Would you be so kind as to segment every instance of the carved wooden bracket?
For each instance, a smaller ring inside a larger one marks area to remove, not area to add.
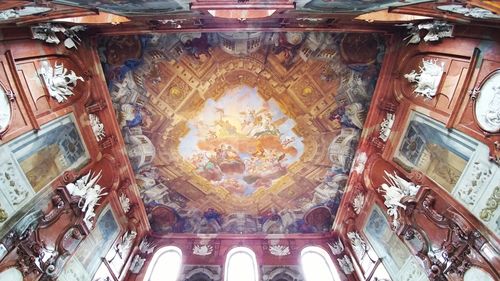
[[[88,114],[93,114],[97,112],[101,111],[107,107],[107,106],[105,102],[101,100],[99,100],[87,106],[86,105],[86,110]]]
[[[116,137],[112,135],[105,137],[99,142],[99,146],[101,150],[105,150],[114,146],[117,142]]]
[[[382,102],[377,103],[377,107],[381,110],[389,113],[393,113],[396,112],[398,104],[398,103],[390,101],[384,100],[380,101]]]

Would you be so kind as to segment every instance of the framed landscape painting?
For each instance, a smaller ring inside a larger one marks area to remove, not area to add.
[[[14,155],[32,187],[35,192],[39,191],[57,177],[67,170],[80,168],[89,161],[89,155],[82,139],[73,114],[69,114],[42,126],[38,132],[31,132],[24,135],[12,142],[8,144],[11,151]]]

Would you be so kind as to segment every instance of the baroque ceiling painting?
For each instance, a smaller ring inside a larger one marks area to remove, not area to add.
[[[378,74],[385,43],[377,34],[351,33],[246,32],[242,33],[189,33],[102,37],[99,46],[100,55],[118,120],[153,231],[158,234],[177,233],[308,233],[329,231],[341,200]]]

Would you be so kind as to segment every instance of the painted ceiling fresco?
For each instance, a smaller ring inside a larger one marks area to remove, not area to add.
[[[195,1],[187,0],[171,0],[167,1],[155,0],[54,0],[55,3],[70,5],[90,9],[98,9],[109,12],[124,15],[150,15],[170,13],[183,13],[190,12],[190,3],[206,4],[211,2],[206,0],[199,0]],[[318,12],[325,12],[356,13],[367,12],[385,9],[389,7],[395,7],[424,2],[429,2],[429,0],[408,0],[404,1],[398,0],[299,0],[295,1],[288,1],[291,4],[295,3],[297,11]],[[216,3],[226,3],[231,5],[236,2],[232,0],[221,0]],[[260,3],[274,3],[271,1],[260,1]],[[253,3],[258,1],[249,1]],[[282,3],[287,1],[280,1]]]
[[[295,122],[283,113],[277,103],[272,100],[266,101],[259,96],[257,89],[246,86],[241,86],[225,92],[222,97],[217,100],[209,99],[196,117],[188,121],[189,133],[180,140],[179,152],[183,159],[196,167],[196,172],[209,181],[214,186],[218,186],[225,189],[234,195],[249,196],[259,189],[271,188],[272,183],[287,173],[287,168],[299,159],[303,152],[303,144],[301,140],[292,130],[295,126]]]
[[[127,150],[153,231],[159,234],[178,233],[305,233],[329,231],[341,200],[378,74],[384,48],[383,38],[375,34],[246,32],[242,33],[190,33],[105,37],[100,40],[99,53]]]

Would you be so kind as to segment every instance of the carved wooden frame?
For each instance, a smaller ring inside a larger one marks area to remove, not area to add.
[[[495,271],[494,268],[484,268],[484,264],[477,264],[477,260],[470,258],[472,250],[490,265],[492,261],[483,255],[483,246],[489,243],[481,233],[465,218],[456,209],[448,207],[441,212],[437,211],[434,207],[435,203],[441,200],[440,196],[429,188],[422,188],[415,197],[407,197],[403,198],[402,203],[406,205],[406,211],[400,212],[402,225],[397,229],[397,235],[406,243],[409,248],[422,262],[430,280],[443,281],[449,280],[450,276],[452,280],[456,280],[449,275],[462,279],[466,271],[473,266],[477,266],[485,270],[492,275]],[[418,224],[414,215],[424,216],[433,226],[446,232],[439,249],[433,250],[432,244],[429,240],[436,240],[430,238],[426,226]],[[421,247],[416,248],[410,241],[416,239],[421,243]]]

